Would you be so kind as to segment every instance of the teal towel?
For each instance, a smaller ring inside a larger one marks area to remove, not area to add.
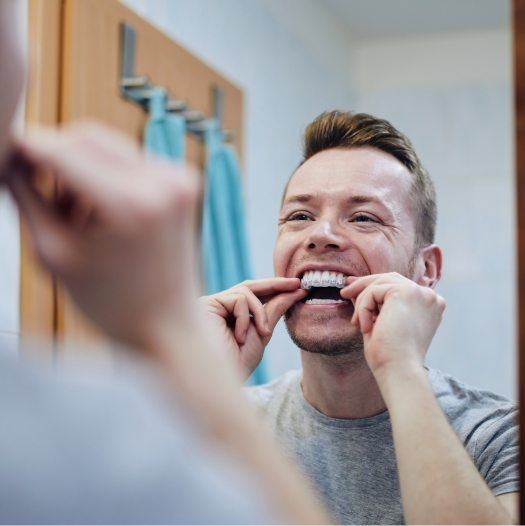
[[[244,211],[239,170],[235,153],[231,147],[223,144],[221,132],[214,121],[210,121],[205,136],[207,151],[207,173],[203,215],[203,249],[206,286],[208,295],[228,288],[250,277],[246,237]]]
[[[184,116],[169,114],[166,110],[167,95],[165,90],[161,88],[153,88],[151,96],[149,100],[149,118],[146,124],[144,132],[144,146],[147,151],[162,157],[178,161],[184,160],[185,152],[185,138],[186,128]]]
[[[203,208],[202,250],[207,294],[212,294],[231,287],[251,277],[250,265],[248,260],[247,237],[245,227],[245,219],[240,172],[236,155],[232,147],[224,144],[222,132],[216,120],[212,119],[208,121],[204,137],[207,151],[206,179]],[[260,384],[266,381],[265,368],[262,362],[252,375],[251,383]]]

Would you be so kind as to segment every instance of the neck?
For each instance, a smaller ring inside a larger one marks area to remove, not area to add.
[[[361,352],[353,352],[347,355],[339,356],[329,356],[301,351],[301,357],[303,369],[302,386],[303,394],[308,403],[326,416],[336,418],[364,418],[376,415],[387,409],[380,393],[379,388]]]

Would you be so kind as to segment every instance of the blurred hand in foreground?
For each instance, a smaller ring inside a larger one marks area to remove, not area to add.
[[[2,171],[0,178],[10,189],[29,228],[38,254],[42,261],[66,286],[74,300],[89,318],[112,337],[140,348],[149,346],[149,339],[182,326],[192,317],[195,294],[195,224],[198,189],[196,172],[184,165],[178,167],[163,161],[150,159],[128,138],[101,125],[88,122],[65,127],[62,131],[38,131],[13,144],[9,158]],[[50,197],[40,191],[36,181],[42,177],[52,176],[57,188]]]

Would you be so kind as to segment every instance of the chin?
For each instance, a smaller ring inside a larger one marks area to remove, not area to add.
[[[330,356],[340,356],[363,351],[363,340],[359,329],[350,325],[350,317],[342,318],[324,313],[318,313],[314,316],[303,316],[296,311],[289,311],[285,317],[285,324],[292,341],[303,351]]]

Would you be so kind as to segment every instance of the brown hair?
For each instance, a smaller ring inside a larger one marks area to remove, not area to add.
[[[412,193],[416,214],[416,245],[420,247],[434,242],[437,213],[436,198],[434,185],[428,173],[422,165],[409,139],[387,121],[364,113],[354,114],[350,112],[332,111],[323,113],[316,118],[305,128],[304,139],[303,158],[301,165],[314,155],[324,150],[335,148],[347,148],[368,146],[377,148],[393,156],[401,162],[413,176]]]

